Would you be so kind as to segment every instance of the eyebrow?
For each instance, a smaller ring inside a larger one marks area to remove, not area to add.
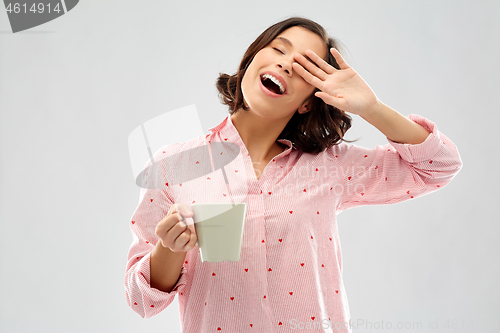
[[[293,46],[292,42],[288,39],[284,37],[279,36],[275,38],[279,40],[280,40],[285,44],[290,47],[294,47]]]
[[[286,45],[293,48],[293,46],[292,42],[288,39],[284,37],[279,36],[274,39],[281,41]],[[319,67],[315,62],[310,59],[307,55],[303,54],[304,57],[309,61],[318,67]]]

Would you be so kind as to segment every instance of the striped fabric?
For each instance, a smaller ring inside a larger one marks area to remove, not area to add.
[[[440,189],[450,182],[462,167],[461,158],[454,144],[438,130],[434,123],[423,117],[411,114],[408,118],[426,128],[431,133],[424,142],[416,145],[395,143],[388,139],[388,144],[369,149],[342,142],[317,154],[302,153],[287,140],[278,140],[289,147],[271,160],[258,180],[255,174],[249,154],[229,115],[207,135],[164,147],[155,153],[155,161],[164,154],[173,154],[216,142],[230,142],[238,145],[242,151],[239,157],[225,167],[232,193],[231,199],[220,169],[183,184],[167,184],[175,172],[186,171],[186,163],[195,164],[194,158],[185,159],[184,165],[173,164],[158,175],[166,186],[159,189],[141,189],[139,203],[130,220],[133,240],[128,256],[125,278],[126,295],[129,306],[142,317],[147,318],[157,314],[167,307],[178,294],[182,332],[188,333],[215,332],[295,332],[299,329],[312,329],[316,332],[351,332],[348,302],[342,278],[342,259],[336,218],[340,212],[356,206],[390,204],[414,199]],[[198,245],[188,252],[178,282],[170,294],[150,287],[150,254],[156,243],[155,226],[166,214],[173,203],[200,203],[231,202],[231,200],[247,203],[247,210],[240,261],[219,263],[201,262]],[[211,158],[218,152],[211,150]]]

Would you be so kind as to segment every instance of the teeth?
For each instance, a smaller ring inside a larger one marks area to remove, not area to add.
[[[281,93],[284,93],[285,90],[283,86],[279,80],[273,76],[269,74],[265,74],[264,73],[263,78],[269,79],[274,83],[280,88]]]

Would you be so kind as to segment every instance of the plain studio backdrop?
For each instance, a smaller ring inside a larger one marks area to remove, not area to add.
[[[180,107],[195,104],[205,134],[229,113],[219,102],[214,84],[219,72],[235,73],[246,48],[268,26],[293,15],[305,16],[323,25],[332,36],[341,40],[346,61],[363,77],[383,102],[405,115],[415,113],[431,119],[458,147],[464,166],[455,179],[438,192],[399,204],[356,208],[338,215],[344,267],[344,279],[355,332],[382,332],[381,323],[401,326],[400,332],[498,332],[499,298],[499,150],[497,145],[499,122],[500,1],[438,1],[258,1],[193,2],[85,0],[61,18],[13,35],[4,6],[0,11],[0,109],[1,135],[0,332],[180,332],[178,298],[158,316],[144,320],[127,306],[123,283],[128,251],[131,242],[130,219],[138,203],[140,187],[135,186],[128,149],[128,135],[145,121]],[[385,136],[361,118],[355,115],[347,139],[361,138],[356,144],[371,148],[387,142]]]

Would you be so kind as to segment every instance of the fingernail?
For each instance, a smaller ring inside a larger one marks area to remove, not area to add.
[[[181,227],[186,227],[186,223],[184,222],[180,222]]]

